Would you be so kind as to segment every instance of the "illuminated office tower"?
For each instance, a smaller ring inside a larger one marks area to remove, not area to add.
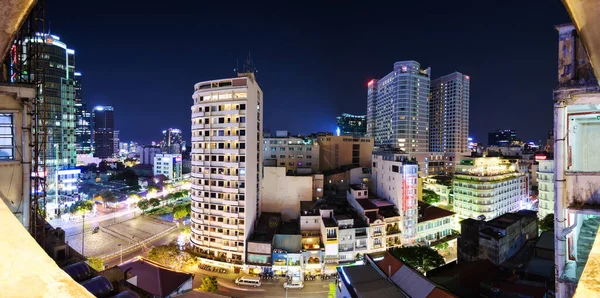
[[[62,42],[58,36],[44,33],[37,33],[35,38],[26,41],[26,43],[32,42],[40,48],[41,53],[38,67],[44,68],[44,77],[45,83],[42,91],[45,111],[40,111],[40,115],[45,115],[45,122],[47,130],[46,164],[47,189],[48,193],[56,193],[58,176],[58,171],[70,169],[76,167],[76,83],[74,59],[75,51]],[[11,73],[11,80],[16,80],[15,73]],[[28,44],[24,44],[24,53],[26,53]]]
[[[379,80],[372,80],[368,82],[367,95],[367,137],[374,138],[374,147],[389,147],[398,148],[406,153],[429,152],[429,122],[430,68],[422,69],[417,61],[403,61],[394,63],[394,70]]]
[[[76,154],[89,154],[92,152],[91,143],[91,114],[87,107],[87,103],[83,100],[82,83],[82,75],[78,72],[74,72],[75,80],[75,103],[74,103],[76,111],[76,124],[75,128],[76,138]]]
[[[192,180],[191,196],[192,200],[192,233],[191,244],[197,252],[214,256],[221,260],[241,264],[245,262],[246,242],[253,231],[253,227],[259,211],[262,151],[261,141],[262,137],[262,92],[252,72],[234,78],[206,81],[195,84],[194,88],[192,112],[192,144],[191,148]]]
[[[114,157],[115,134],[114,127],[114,111],[112,106],[96,106],[93,111],[93,138],[94,156],[103,159]]]

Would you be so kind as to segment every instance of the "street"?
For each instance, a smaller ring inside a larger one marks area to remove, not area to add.
[[[164,245],[168,244],[177,239],[181,232],[178,228],[162,237],[144,246],[139,247],[139,248],[127,253],[123,253],[123,263],[138,256],[146,256],[151,249],[156,246]],[[118,256],[104,263],[108,267],[114,266],[120,264],[120,256]],[[115,252],[119,251],[116,248]]]
[[[242,274],[236,275],[230,273],[225,276],[218,274],[214,274],[198,269],[194,271],[195,275],[193,283],[193,288],[198,289],[202,283],[202,278],[206,276],[216,276],[219,284],[219,289],[217,293],[222,295],[234,297],[256,297],[265,298],[286,297],[286,291],[283,287],[285,280],[284,278],[267,280],[261,280],[262,285],[257,288],[247,286],[237,285],[234,282],[234,276],[242,276]],[[327,297],[329,290],[329,284],[334,283],[334,279],[322,281],[318,280],[304,282],[304,289],[288,289],[287,297],[296,297],[300,298],[315,297]]]

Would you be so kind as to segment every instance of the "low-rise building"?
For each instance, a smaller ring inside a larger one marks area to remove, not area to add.
[[[266,135],[263,139],[263,165],[268,166],[285,167],[287,171],[294,173],[307,174],[319,172],[319,144],[310,138],[296,137],[290,137],[287,131],[277,131],[275,136]]]
[[[528,178],[519,168],[517,161],[495,157],[484,157],[464,160],[457,166],[453,181],[454,201],[454,209],[461,218],[468,218],[489,220],[509,212],[514,212],[521,209],[525,200],[528,198]]]
[[[446,205],[452,205],[452,181],[453,177],[449,176],[430,176],[425,179],[424,188],[433,191],[440,196],[440,203]]]
[[[324,194],[334,196],[339,195],[343,197],[351,184],[365,184],[369,185],[371,177],[371,168],[365,168],[354,165],[346,165],[338,168],[322,172],[323,176]]]
[[[455,224],[456,218],[455,213],[451,211],[427,204],[423,202],[419,201],[419,213],[417,229],[417,243],[429,246],[433,246],[456,238],[451,237],[457,233],[453,233],[453,225]]]
[[[389,253],[385,253],[384,257],[376,261],[376,259],[370,256],[365,256],[365,264],[354,266],[338,267],[339,277],[336,288],[336,297],[340,298],[344,297],[381,297],[392,298],[396,297],[401,298],[411,297],[420,298],[432,297],[441,298],[451,298],[456,297],[446,290],[438,286],[422,274],[404,263]]]
[[[168,179],[172,181],[176,181],[181,180],[182,176],[182,159],[181,154],[156,154],[154,157],[154,175],[165,175]],[[219,168],[220,173],[219,174],[223,175],[226,169]],[[228,168],[227,171],[231,171]]]
[[[461,229],[462,233],[459,239],[459,263],[461,259],[469,261],[480,259],[486,259],[497,265],[499,265],[513,256],[524,246],[527,241],[538,237],[538,226],[535,212],[523,210],[516,213],[508,213],[486,222],[468,219],[461,222]]]

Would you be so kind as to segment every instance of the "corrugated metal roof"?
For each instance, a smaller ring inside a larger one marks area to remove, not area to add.
[[[397,285],[411,297],[416,298],[424,298],[428,296],[433,290],[435,286],[420,274],[414,271],[407,266],[402,266],[391,278]]]

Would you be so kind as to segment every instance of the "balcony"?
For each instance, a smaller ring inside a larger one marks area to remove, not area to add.
[[[192,124],[192,130],[195,129],[202,129],[206,126],[203,124]]]
[[[194,172],[190,173],[191,175],[191,177],[196,178],[204,178],[204,174],[200,173],[195,173]]]
[[[595,209],[600,208],[600,172],[584,172],[568,171],[566,174],[566,187],[568,199],[568,204],[570,209],[584,209],[591,208]]]
[[[204,117],[205,113],[203,112],[193,112],[192,114],[192,118]]]
[[[202,166],[206,163],[204,161],[200,161],[192,160],[191,163],[191,165],[196,166]]]
[[[191,139],[192,142],[196,142],[200,141],[200,142],[205,140],[205,137],[201,136],[192,136]]]

